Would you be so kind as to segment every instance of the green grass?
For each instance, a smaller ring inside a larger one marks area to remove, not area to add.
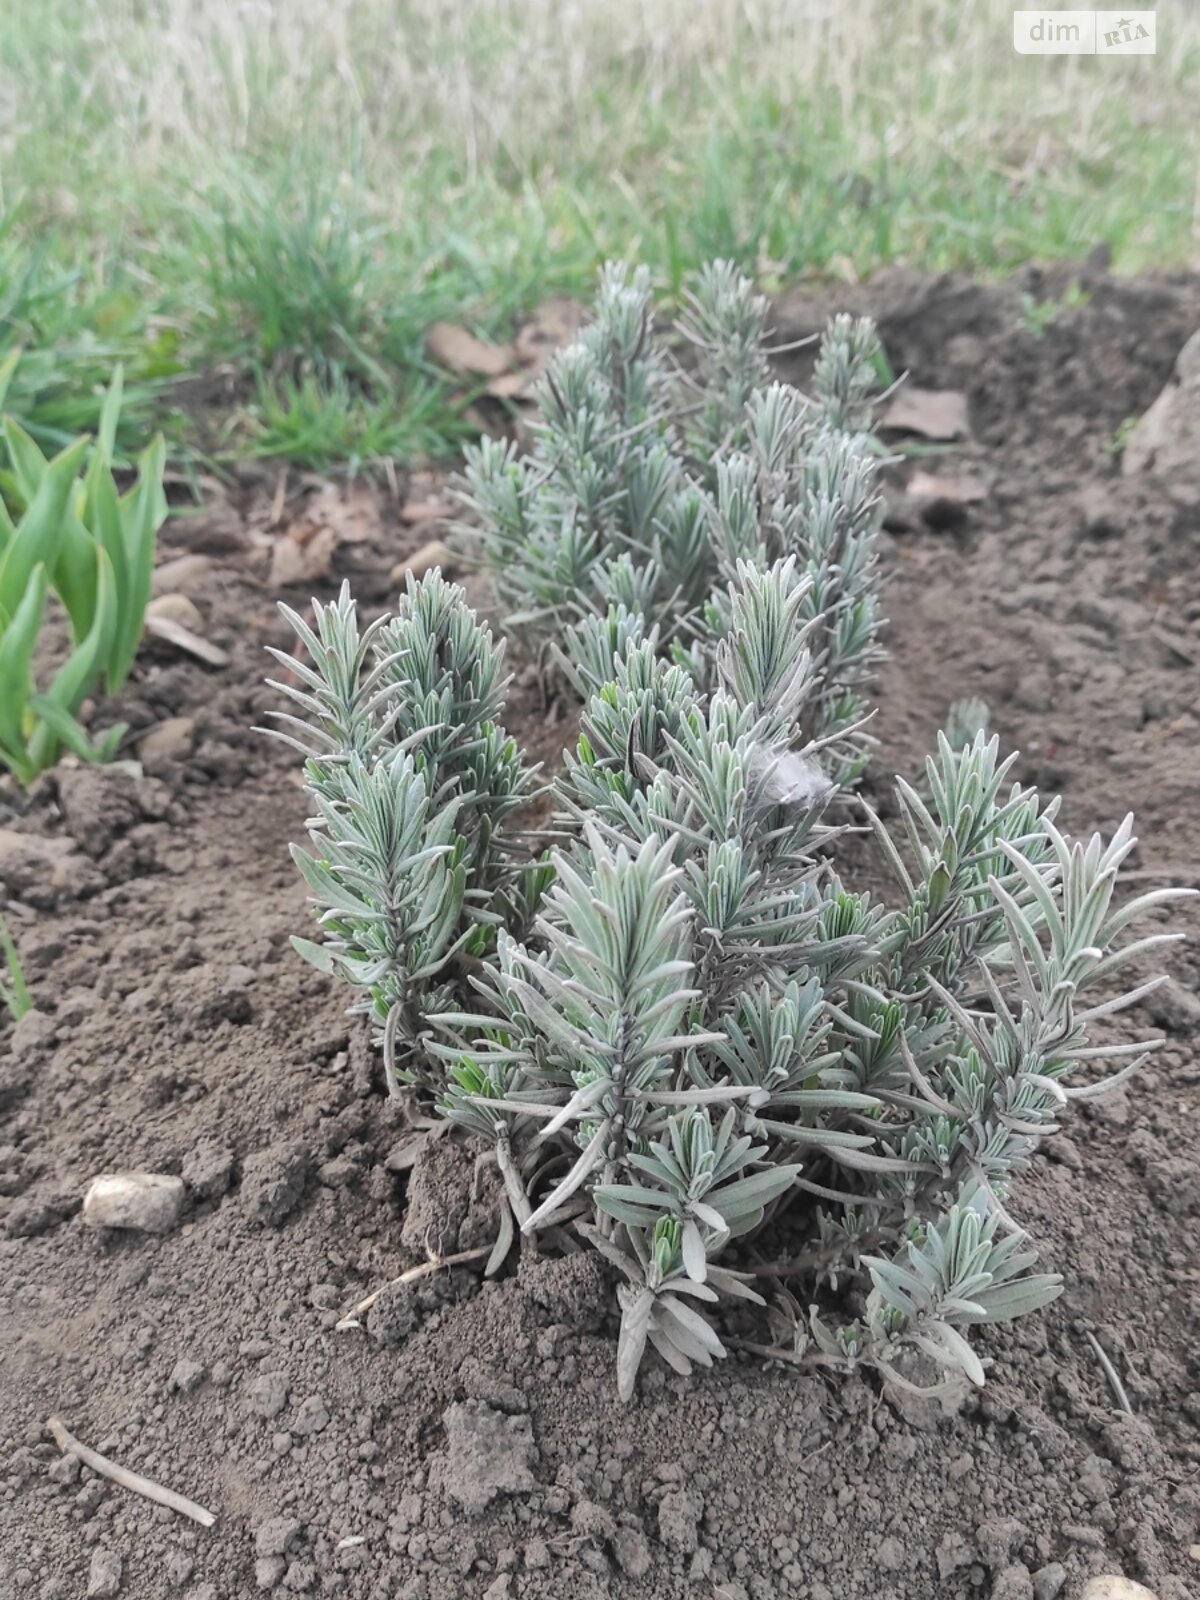
[[[26,982],[18,950],[4,919],[0,916],[0,955],[3,959],[8,981],[0,980],[0,1005],[9,1011],[13,1023],[18,1021],[32,1009],[32,1002]]]
[[[452,451],[462,434],[464,401],[424,357],[423,331],[438,318],[497,333],[550,292],[587,293],[598,261],[617,254],[647,260],[669,293],[706,257],[731,256],[771,287],[800,275],[863,276],[892,261],[1001,273],[1027,260],[1077,259],[1104,241],[1125,270],[1193,262],[1200,251],[1200,162],[1190,128],[1200,80],[1200,14],[1183,0],[1158,6],[1159,55],[1123,60],[1018,57],[1011,49],[1011,5],[986,0],[609,0],[597,6],[546,0],[305,0],[249,9],[230,0],[48,0],[0,10],[0,309],[0,346],[23,343],[25,376],[10,395],[36,430],[87,427],[113,359],[129,373],[128,444],[168,402],[162,387],[176,372],[231,374],[237,402],[217,419],[183,412],[172,425],[176,445],[219,454],[272,453],[321,467]]]
[[[0,365],[17,358],[3,396],[3,410],[22,424],[46,454],[56,454],[81,432],[95,432],[114,367],[124,360],[131,373],[118,426],[118,459],[127,459],[133,447],[151,432],[156,402],[170,379],[181,370],[173,331],[150,329],[143,298],[101,259],[65,266],[55,258],[52,239],[31,239],[19,209],[0,212]]]
[[[393,399],[400,381],[371,393],[356,387],[342,370],[336,368],[322,379],[311,373],[301,378],[259,376],[254,402],[232,419],[236,453],[243,457],[289,460],[322,471],[344,466],[352,473],[387,459],[409,462],[438,457],[474,431],[460,418],[459,409],[442,385],[417,380],[405,384],[403,400]]]

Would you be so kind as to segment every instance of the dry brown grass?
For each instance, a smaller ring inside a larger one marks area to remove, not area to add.
[[[74,157],[85,180],[102,160],[118,186],[214,170],[233,152],[280,160],[290,148],[339,156],[385,198],[408,196],[422,163],[450,164],[464,186],[494,176],[568,182],[597,164],[636,190],[639,173],[655,153],[686,168],[688,141],[701,141],[714,126],[732,128],[767,104],[785,136],[789,116],[835,115],[843,127],[847,163],[874,162],[881,146],[892,161],[934,153],[1001,172],[1015,182],[1054,184],[1067,166],[1140,165],[1136,138],[1176,140],[1186,161],[1200,54],[1200,8],[1180,1],[1159,7],[1160,54],[1152,59],[1021,58],[1012,50],[1008,0],[484,0],[68,0],[44,0],[36,7],[13,8],[0,30],[7,67],[0,122],[9,186],[29,170],[66,169]],[[71,170],[57,171],[63,201],[88,209],[93,197],[71,191]]]

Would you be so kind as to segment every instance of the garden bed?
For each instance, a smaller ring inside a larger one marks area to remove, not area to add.
[[[273,542],[298,504],[270,478],[165,529],[166,590],[187,595],[228,664],[208,667],[154,641],[119,704],[145,772],[60,767],[0,827],[2,893],[39,1013],[0,1038],[0,1419],[0,1595],[240,1598],[258,1590],[415,1600],[698,1595],[723,1600],[1073,1596],[1092,1573],[1122,1570],[1172,1600],[1200,1590],[1200,1358],[1192,1347],[1199,1275],[1200,1165],[1192,1132],[1200,1094],[1200,960],[1193,945],[1169,957],[1178,984],[1143,1007],[1168,1041],[1130,1087],[1082,1109],[1021,1188],[1020,1212],[1067,1291],[1048,1313],[984,1334],[989,1384],[949,1417],[926,1403],[896,1407],[869,1377],[827,1381],[738,1355],[685,1383],[649,1357],[631,1407],[614,1395],[614,1289],[598,1257],[526,1258],[483,1286],[476,1261],[389,1290],[340,1332],[347,1309],[425,1259],[491,1242],[487,1190],[468,1208],[473,1154],[437,1134],[408,1168],[402,1113],[385,1099],[347,998],[290,951],[308,916],[285,846],[303,833],[304,799],[291,753],[252,731],[278,698],[263,686],[266,644],[290,645],[269,577]],[[1021,778],[1062,793],[1069,830],[1110,829],[1132,808],[1143,844],[1132,866],[1148,882],[1198,880],[1200,479],[1121,478],[1119,434],[1157,395],[1200,315],[1200,279],[1118,280],[1096,271],[1049,317],[1072,278],[1029,273],[1003,289],[892,272],[865,290],[788,296],[776,316],[780,343],[816,330],[838,306],[875,314],[892,364],[923,388],[966,392],[973,438],[898,472],[883,550],[889,632],[870,792],[886,803],[886,777],[914,771],[952,699],[982,695]],[[322,595],[346,575],[368,613],[394,596],[389,570],[438,529],[403,518],[405,498],[357,492],[349,509],[360,537],[337,543]],[[90,1178],[120,1168],[183,1174],[191,1196],[183,1223],[164,1237],[97,1234],[78,1214]],[[43,1426],[51,1415],[115,1460],[195,1498],[217,1516],[206,1531],[63,1462]],[[570,707],[544,703],[520,659],[510,728],[538,758],[552,760],[572,731]],[[911,496],[902,487],[916,470],[957,481],[958,491]],[[1088,1334],[1106,1351],[1134,1410],[1123,1415]],[[429,483],[410,486],[409,507],[437,494]]]

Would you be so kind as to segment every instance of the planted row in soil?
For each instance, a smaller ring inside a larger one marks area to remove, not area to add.
[[[216,670],[150,644],[118,709],[139,742],[143,773],[62,767],[0,821],[0,883],[38,1012],[0,1034],[0,1596],[242,1599],[264,1589],[377,1600],[598,1600],[611,1596],[824,1600],[1074,1596],[1096,1572],[1126,1572],[1170,1600],[1200,1593],[1200,1359],[1194,1339],[1200,1254],[1200,1005],[1196,946],[1171,955],[1177,984],[1129,1023],[1163,1027],[1167,1044],[1130,1086],[1080,1112],[1021,1187],[1016,1208],[1068,1289],[1047,1314],[984,1335],[989,1384],[948,1417],[927,1403],[896,1405],[868,1377],[828,1381],[737,1356],[684,1384],[650,1357],[630,1408],[614,1397],[614,1285],[598,1257],[530,1258],[485,1285],[474,1262],[385,1292],[352,1330],[335,1330],[347,1308],[428,1256],[488,1243],[494,1228],[489,1189],[470,1202],[474,1151],[437,1135],[406,1169],[402,1115],[382,1098],[363,1034],[344,1017],[345,998],[289,950],[308,913],[285,847],[303,832],[304,801],[290,753],[253,732],[271,704],[263,646],[290,641],[274,610],[269,524],[291,500],[266,481],[166,528],[164,588],[188,597],[229,664]],[[876,314],[893,365],[922,386],[966,391],[974,437],[923,470],[981,478],[987,493],[967,506],[915,504],[898,486],[883,545],[890,624],[871,795],[885,806],[888,775],[913,772],[952,698],[981,694],[1022,778],[1063,792],[1066,826],[1081,833],[1137,811],[1146,881],[1194,881],[1198,864],[1200,479],[1121,478],[1113,435],[1153,400],[1200,315],[1200,280],[1121,281],[1096,273],[1083,281],[1090,297],[1036,332],[1020,296],[1065,288],[1030,276],[1004,289],[896,273],[835,302]],[[83,1224],[79,1202],[93,1175],[122,1168],[182,1174],[190,1189],[183,1221],[164,1236],[98,1233]],[[367,611],[388,603],[390,568],[433,531],[402,520],[400,502],[380,496],[360,537],[337,544],[322,596],[347,574]],[[44,1427],[51,1414],[115,1460],[195,1498],[217,1516],[205,1531],[61,1458]],[[544,705],[520,660],[510,727],[548,759],[572,732],[570,707]],[[778,307],[779,343],[819,328],[834,300],[798,294]],[[1107,1352],[1133,1408],[1120,1412],[1087,1333]]]

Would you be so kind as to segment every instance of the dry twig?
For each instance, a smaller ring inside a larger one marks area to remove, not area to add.
[[[445,1268],[466,1263],[489,1255],[494,1247],[490,1244],[446,1256],[436,1256],[424,1263],[409,1269],[396,1278],[391,1280],[351,1307],[336,1325],[336,1331],[342,1331],[359,1325],[355,1319],[359,1314],[368,1310],[386,1290],[406,1284]]]
[[[845,1260],[849,1266],[852,1255],[855,1259],[868,1250],[874,1250],[893,1235],[884,1230],[878,1230],[864,1236],[852,1244],[842,1241],[826,1246],[817,1247],[784,1260],[753,1263],[738,1269],[745,1275],[751,1277],[789,1277],[828,1267],[836,1263],[840,1265]]]
[[[215,1521],[214,1515],[193,1501],[109,1460],[95,1451],[81,1444],[57,1417],[51,1417],[45,1425],[64,1454],[73,1454],[85,1465],[98,1474],[131,1491],[178,1512],[205,1527],[211,1527]]]
[[[1089,1331],[1085,1331],[1085,1337],[1096,1357],[1113,1392],[1118,1408],[1127,1414],[1133,1415],[1133,1409],[1123,1384],[1111,1361],[1095,1336]]]

